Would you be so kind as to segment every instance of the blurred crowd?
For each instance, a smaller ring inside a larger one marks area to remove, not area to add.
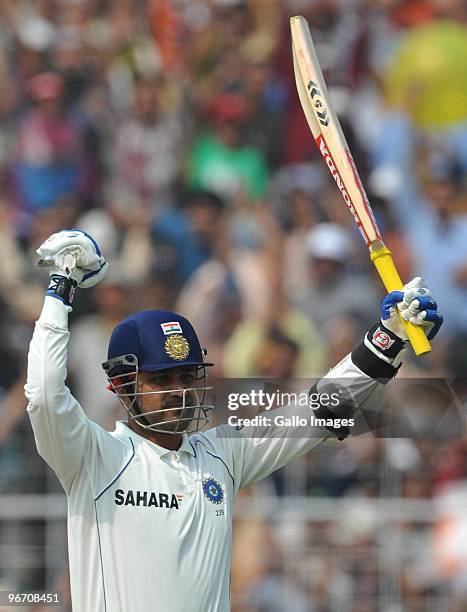
[[[49,234],[63,227],[78,227],[94,235],[111,266],[106,280],[92,290],[80,292],[73,308],[68,382],[90,417],[109,428],[120,414],[100,369],[111,328],[130,312],[151,308],[171,308],[190,318],[215,365],[211,378],[254,376],[285,378],[321,376],[359,342],[365,329],[378,319],[378,302],[385,292],[369,261],[365,245],[312,140],[296,93],[291,57],[288,17],[300,13],[308,19],[331,95],[382,232],[404,279],[423,275],[446,317],[432,354],[422,360],[407,358],[401,376],[448,377],[464,392],[467,357],[467,5],[460,0],[0,0],[0,356],[0,492],[42,492],[50,479],[35,455],[33,440],[24,410],[23,387],[28,343],[42,304],[46,276],[35,268],[35,250]],[[300,494],[350,496],[358,484],[363,495],[379,496],[374,487],[385,446],[376,440],[363,464],[355,441],[332,453],[324,471],[319,459],[307,461]],[[406,449],[410,469],[397,496],[434,498],[439,471],[426,458],[445,452],[454,466],[445,485],[465,487],[466,444],[457,443]],[[278,565],[270,568],[256,590],[256,610],[275,610],[260,597],[273,599]],[[465,596],[467,564],[465,556],[452,582]],[[415,596],[444,583],[440,573],[435,583],[403,592]],[[370,584],[374,565],[369,562],[360,585]],[[336,572],[343,592],[353,575]],[[334,610],[304,603],[293,610]],[[321,539],[338,547],[323,525]],[[282,495],[279,475],[272,494]],[[341,476],[354,465],[351,479]]]

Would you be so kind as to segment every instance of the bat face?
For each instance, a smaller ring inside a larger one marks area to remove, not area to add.
[[[402,282],[392,259],[391,253],[384,244],[358,173],[338,120],[332,107],[306,20],[302,16],[291,17],[292,46],[295,78],[300,101],[309,126],[321,154],[370,251],[370,256],[388,292],[402,289]],[[422,329],[402,320],[414,350],[417,355],[429,352],[431,347]]]
[[[318,148],[369,249],[373,243],[382,244],[382,238],[349,149],[337,118],[332,107],[306,21],[303,17],[293,17],[291,23],[295,78],[301,103]]]
[[[369,240],[365,233],[359,217],[355,209],[351,199],[347,191],[344,183],[337,169],[334,161],[326,145],[326,143],[321,133],[316,140],[320,152],[325,161],[327,166],[337,185],[346,203],[366,242]]]

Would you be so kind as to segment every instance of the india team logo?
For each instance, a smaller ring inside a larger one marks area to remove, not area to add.
[[[218,481],[211,477],[210,478],[204,479],[202,484],[203,488],[203,492],[206,498],[210,501],[215,504],[221,504],[224,500],[224,495],[223,490],[221,485]]]
[[[183,335],[177,334],[172,334],[166,337],[164,348],[167,355],[171,358],[175,360],[185,360],[189,355],[190,348],[187,339]]]

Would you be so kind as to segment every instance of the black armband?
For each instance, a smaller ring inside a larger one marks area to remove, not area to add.
[[[339,401],[337,405],[333,405],[331,410],[327,405],[320,404],[319,408],[313,409],[314,419],[323,419],[328,422],[332,421],[337,425],[338,420],[348,420],[353,414],[356,408],[356,404],[346,388],[337,384],[321,378],[321,381],[312,387],[309,392],[310,400],[313,393],[317,393],[318,398],[323,391],[330,397],[337,394],[339,397]],[[327,424],[325,428],[334,434],[340,442],[350,434],[350,427],[346,425],[335,426]]]
[[[66,305],[71,307],[73,300],[77,285],[76,281],[70,278],[57,274],[51,274],[50,281],[46,294],[62,301]]]
[[[397,357],[405,347],[404,341],[379,322],[374,325],[367,333],[364,341],[353,350],[351,354],[352,362],[367,375],[383,384],[385,384],[397,374],[399,367],[395,367],[389,362]],[[369,349],[370,344],[373,350]]]
[[[326,426],[325,428],[334,434],[340,442],[350,435],[350,428],[347,426],[336,427],[330,426]],[[336,417],[327,407],[321,406],[320,408],[314,411],[314,415],[315,419],[331,419],[335,421]]]

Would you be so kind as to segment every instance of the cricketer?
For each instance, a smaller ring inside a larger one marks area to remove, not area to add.
[[[327,437],[345,437],[350,431],[330,427],[306,438],[273,435],[248,437],[226,425],[201,431],[208,421],[206,369],[209,365],[191,322],[176,313],[157,310],[138,312],[117,325],[110,338],[107,361],[103,365],[110,387],[126,410],[127,418],[116,423],[115,431],[109,433],[88,418],[65,384],[68,340],[68,320],[76,290],[96,285],[104,276],[108,266],[93,237],[76,229],[56,232],[38,248],[39,265],[47,267],[51,276],[42,311],[36,324],[29,352],[26,392],[29,413],[39,454],[54,470],[66,494],[68,503],[68,541],[72,599],[74,612],[229,612],[233,503],[238,492],[315,447]],[[381,303],[381,320],[372,327],[359,345],[321,380],[349,379],[357,406],[363,406],[377,389],[395,377],[406,350],[406,336],[398,315],[423,328],[431,340],[443,322],[435,301],[421,279],[415,278],[400,291],[390,292]],[[309,418],[311,408],[305,405],[299,409]],[[333,413],[328,409],[318,416],[332,417]],[[320,380],[309,392],[319,391]],[[279,414],[288,414],[284,406]]]

